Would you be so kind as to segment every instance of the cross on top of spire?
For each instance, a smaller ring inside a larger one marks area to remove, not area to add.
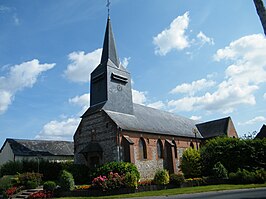
[[[110,15],[110,4],[111,4],[110,0],[107,0],[107,2],[106,6],[108,9],[108,18]]]

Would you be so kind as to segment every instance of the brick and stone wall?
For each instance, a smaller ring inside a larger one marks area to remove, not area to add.
[[[116,124],[103,112],[97,112],[97,113],[90,115],[87,117],[83,118],[74,136],[74,141],[75,147],[74,151],[75,155],[74,162],[80,164],[87,164],[85,157],[81,154],[78,153],[86,147],[89,142],[95,142],[99,144],[103,150],[102,156],[100,160],[100,164],[102,164],[113,161],[118,161],[118,155],[117,138],[116,134],[117,128]]]
[[[164,168],[169,170],[168,168],[171,163],[167,157],[167,152],[166,147],[166,141],[171,142],[174,140],[176,144],[177,158],[173,155],[173,159],[172,160],[175,168],[175,172],[179,171],[180,161],[184,150],[190,147],[191,141],[196,148],[196,144],[198,144],[195,139],[191,138],[185,138],[172,136],[152,134],[148,133],[130,132],[125,132],[125,131],[120,133],[120,142],[124,135],[128,137],[134,142],[133,146],[134,154],[134,162],[141,174],[141,179],[152,179],[155,173],[158,169],[162,169]],[[140,159],[139,140],[142,136],[146,144],[147,150],[147,159]],[[164,153],[163,158],[158,158],[157,149],[157,142],[159,138],[163,144],[163,149]]]

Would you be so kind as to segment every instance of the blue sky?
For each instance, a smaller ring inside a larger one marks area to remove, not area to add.
[[[110,15],[118,52],[121,61],[131,73],[133,86],[133,96],[135,102],[201,121],[206,121],[231,116],[239,135],[259,130],[266,121],[266,40],[252,0],[225,0],[221,1],[207,0],[202,1],[196,0],[187,1],[183,0],[112,0]],[[71,140],[79,121],[79,117],[88,107],[89,102],[90,72],[96,67],[99,62],[107,17],[106,0],[100,0],[30,0],[26,1],[12,0],[0,0],[0,140],[2,144],[7,137],[34,139],[54,139]]]

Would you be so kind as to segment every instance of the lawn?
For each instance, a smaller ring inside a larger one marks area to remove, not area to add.
[[[179,188],[163,190],[155,191],[140,192],[138,193],[126,194],[110,196],[100,196],[101,199],[102,198],[106,199],[121,198],[131,198],[136,197],[155,196],[159,196],[174,195],[181,194],[196,193],[205,192],[216,191],[227,190],[240,189],[255,188],[266,187],[266,183],[264,184],[257,184],[237,185],[227,185],[229,184],[221,185],[217,185],[201,186],[193,187]],[[99,197],[78,197],[78,199],[92,199],[99,198]],[[64,198],[59,198],[62,199],[75,199],[75,197],[62,197]]]

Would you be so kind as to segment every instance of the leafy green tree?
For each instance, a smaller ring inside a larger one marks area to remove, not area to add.
[[[190,178],[197,177],[201,176],[201,160],[200,153],[198,150],[191,148],[187,148],[189,149],[185,150],[182,156],[181,167],[181,169],[184,174],[186,178]]]
[[[258,139],[252,140],[251,139],[245,140],[240,139],[223,137],[212,139],[210,140],[200,149],[203,169],[203,175],[210,176],[213,168],[216,163],[219,162],[226,168],[227,168],[228,172],[235,172],[239,169],[245,169],[249,171],[254,171],[258,169],[265,169],[266,167],[265,159],[266,159],[265,153],[266,149],[266,139],[261,139],[263,140]]]
[[[227,169],[223,166],[224,165],[220,163],[222,162],[217,162],[214,166],[212,170],[213,172],[213,177],[217,179],[227,179],[228,177],[228,173]]]

